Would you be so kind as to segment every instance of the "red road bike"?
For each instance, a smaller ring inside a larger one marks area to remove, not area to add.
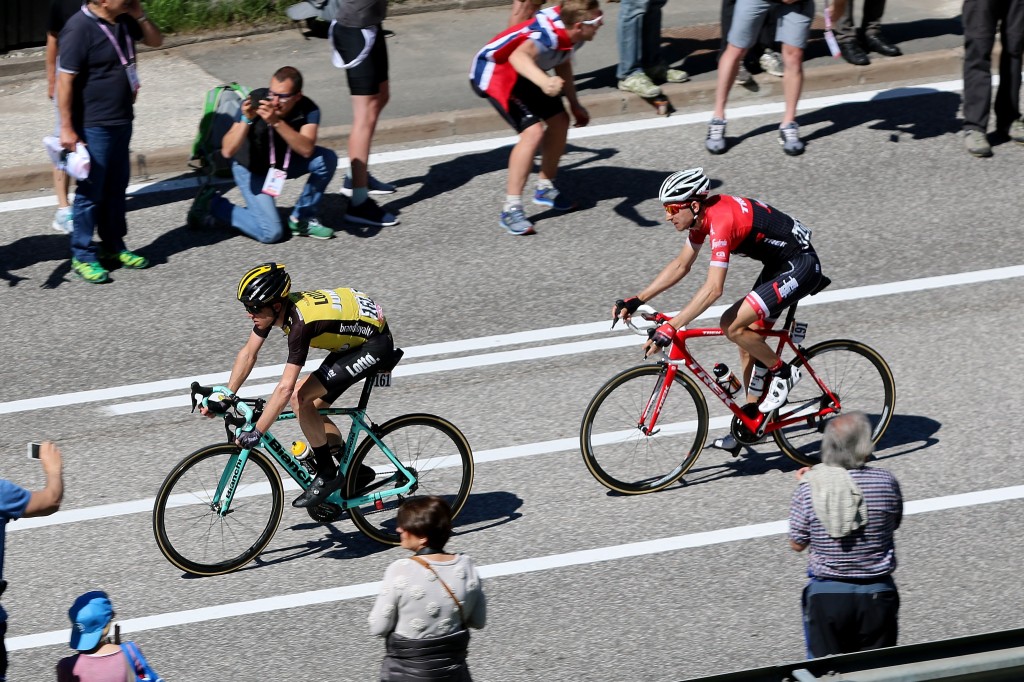
[[[827,340],[805,349],[801,344],[806,326],[796,322],[796,304],[792,305],[781,328],[758,332],[779,342],[775,351],[781,356],[787,348],[792,354],[791,363],[801,369],[802,379],[791,391],[786,404],[768,414],[759,413],[756,404],[739,404],[692,355],[686,343],[724,335],[720,328],[679,329],[670,347],[658,361],[629,368],[610,379],[592,398],[582,418],[580,444],[585,463],[595,478],[609,489],[625,494],[641,494],[661,490],[682,478],[696,461],[703,448],[710,428],[722,428],[728,422],[731,433],[741,445],[754,445],[770,435],[784,454],[806,467],[819,463],[821,436],[828,421],[841,413],[857,410],[866,414],[871,422],[873,442],[878,442],[891,421],[895,403],[895,382],[889,366],[877,352],[863,343],[846,339]],[[672,318],[645,305],[640,307],[629,323],[630,328],[643,335]],[[733,416],[711,419],[701,384],[730,410]]]

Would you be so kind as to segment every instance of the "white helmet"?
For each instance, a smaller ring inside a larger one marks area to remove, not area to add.
[[[710,181],[704,172],[703,168],[693,168],[673,173],[663,181],[659,191],[659,199],[664,204],[685,202],[695,198],[702,199],[708,195],[710,185]]]

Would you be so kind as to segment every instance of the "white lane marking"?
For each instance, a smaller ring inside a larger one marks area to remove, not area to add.
[[[962,90],[962,79],[801,99],[797,109],[805,112],[835,105],[924,95],[939,92],[954,92]],[[513,144],[518,140],[513,135],[475,141],[445,144],[371,154],[369,162],[375,165],[488,151]],[[630,121],[569,129],[570,140],[703,123],[711,118],[710,110],[666,117],[647,118]],[[197,177],[165,181],[161,180],[135,184],[128,187],[128,195],[170,191],[200,186],[201,182]],[[784,112],[784,102],[773,102],[729,109],[730,121]],[[15,200],[0,203],[0,213],[56,206],[56,197],[49,197]],[[339,159],[339,168],[347,167],[348,159]]]
[[[499,563],[479,567],[480,577],[487,578],[515,575],[689,549],[784,534],[788,532],[788,520],[775,521],[578,551]],[[258,614],[326,603],[330,603],[374,596],[379,588],[379,581],[278,596],[156,615],[120,621],[123,632],[129,633],[211,621],[231,617]],[[1019,499],[1024,498],[1024,486],[1014,486],[909,502],[905,504],[905,516]],[[55,645],[66,645],[71,630],[60,630],[7,638],[6,643],[9,652]]]
[[[433,372],[446,371],[577,353],[618,348],[637,343],[636,338],[609,331],[609,321],[596,322],[429,344],[406,349],[406,357],[410,358],[496,348],[505,346],[601,333],[613,335],[596,341],[552,346],[399,366],[394,370],[397,377]],[[1024,265],[1012,266],[826,291],[801,301],[801,307],[1009,279],[1024,276]],[[0,402],[0,415],[32,410],[106,401],[163,392],[184,390],[193,380],[203,384],[219,384],[227,381],[229,372],[202,375],[4,402]],[[182,396],[110,406],[107,410],[118,415],[190,405],[189,400]],[[249,378],[256,379],[280,376],[284,364],[255,368]],[[246,386],[246,393],[251,395],[269,394],[277,384]],[[723,305],[712,307],[697,319],[716,318],[728,307]],[[320,360],[309,360],[303,370],[308,371],[318,366]]]
[[[57,512],[49,516],[23,518],[10,522],[7,527],[7,533],[59,525],[104,519],[138,513],[151,513],[156,498],[144,499]],[[579,450],[579,437],[571,437],[513,446],[509,446],[474,452],[473,459],[475,464],[487,463],[540,455]],[[171,496],[171,506],[182,506],[194,503],[203,496],[198,492]],[[729,427],[731,416],[712,418],[709,423],[709,432]],[[235,494],[245,497],[269,493],[269,488],[265,485],[261,486],[254,485]],[[299,490],[298,484],[289,477],[284,477],[284,491]],[[676,430],[674,425],[667,425],[672,433],[683,432],[683,428]],[[606,434],[605,439],[615,438],[615,434]],[[437,468],[445,468],[443,463]],[[455,464],[454,457],[451,464]]]

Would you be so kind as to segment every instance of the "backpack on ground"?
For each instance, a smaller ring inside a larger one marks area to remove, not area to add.
[[[222,139],[234,123],[243,100],[249,96],[249,89],[234,82],[226,84],[216,86],[207,92],[197,135],[193,143],[191,160],[199,163],[196,167],[210,176],[231,177],[230,162],[220,154]]]

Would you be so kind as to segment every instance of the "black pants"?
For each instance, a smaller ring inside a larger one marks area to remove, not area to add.
[[[866,36],[876,35],[880,33],[881,27],[881,21],[885,8],[886,0],[863,0],[861,11],[862,20],[860,25]],[[853,41],[857,39],[857,33],[854,20],[854,0],[848,0],[844,16],[834,18],[834,30],[837,40],[841,42]]]
[[[965,48],[963,73],[964,89],[963,99],[964,129],[987,132],[991,102],[991,56],[998,24],[1002,51],[999,66],[1000,81],[995,100],[996,129],[1005,132],[1013,121],[1020,117],[1020,101],[1022,54],[1024,50],[1024,0],[965,0],[962,15]]]
[[[892,578],[884,577],[875,582],[853,583],[838,581],[812,579],[805,588],[802,601],[806,641],[809,659],[828,655],[849,653],[893,646],[897,643],[898,627],[899,596]]]

